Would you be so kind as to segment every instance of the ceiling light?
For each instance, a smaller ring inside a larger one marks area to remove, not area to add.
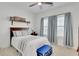
[[[38,5],[42,5],[42,3],[40,2],[38,2]]]

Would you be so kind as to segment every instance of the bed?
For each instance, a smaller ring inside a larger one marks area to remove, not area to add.
[[[23,56],[37,56],[36,49],[44,45],[45,44],[50,45],[50,44],[47,38],[45,37],[36,36],[30,35],[21,36],[17,36],[17,37],[13,35],[13,31],[20,31],[28,29],[26,28],[10,28],[10,45],[15,48],[17,49],[15,50],[18,50],[21,54]]]

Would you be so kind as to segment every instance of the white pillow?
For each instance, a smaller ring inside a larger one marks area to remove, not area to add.
[[[28,35],[28,31],[26,30],[22,30],[24,31],[20,31],[22,32],[22,36],[27,36]]]
[[[30,28],[28,31],[28,35],[29,35],[33,32],[32,31]]]
[[[14,36],[19,37],[17,36],[22,36],[22,32],[20,31],[13,31]]]
[[[13,31],[13,36],[16,36],[17,38],[16,31]]]

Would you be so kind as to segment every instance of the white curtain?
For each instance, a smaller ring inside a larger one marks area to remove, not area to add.
[[[41,18],[40,27],[40,36],[43,36],[43,32],[44,24],[44,20],[45,19]]]
[[[57,16],[49,16],[48,21],[48,39],[52,44],[56,44],[57,42]]]
[[[64,29],[64,44],[67,46],[71,46],[72,48],[73,44],[73,33],[72,22],[71,17],[71,13],[66,13],[65,16]]]

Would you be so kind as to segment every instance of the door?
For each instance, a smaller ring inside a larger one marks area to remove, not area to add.
[[[79,55],[79,26],[78,28],[78,49],[77,47],[78,57]]]

